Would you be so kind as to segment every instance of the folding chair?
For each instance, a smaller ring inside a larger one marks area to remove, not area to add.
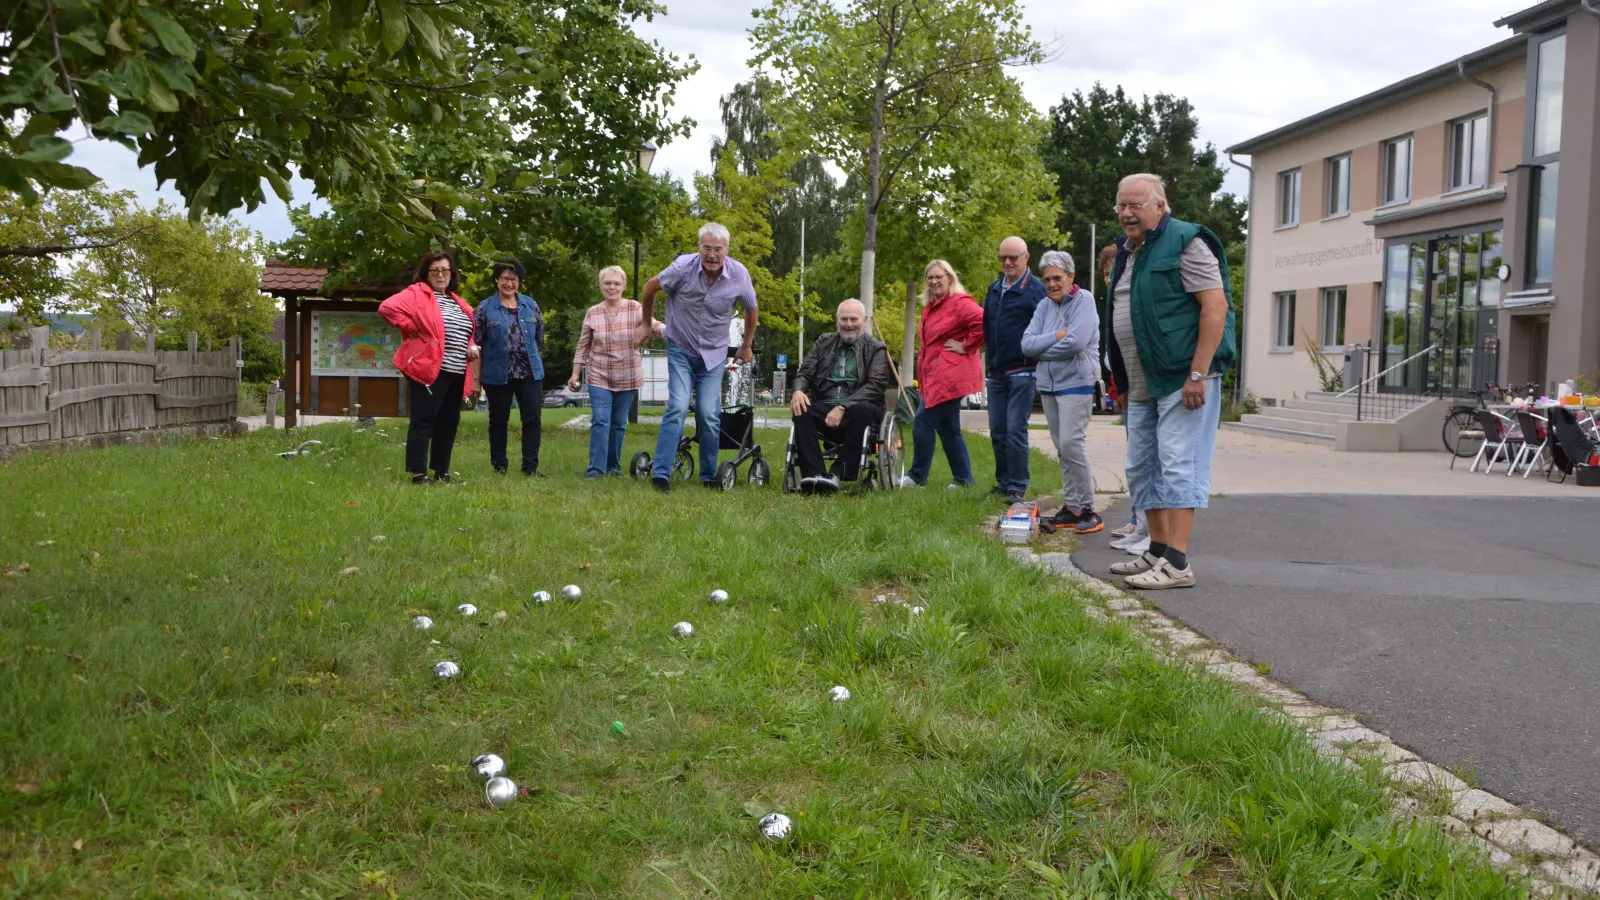
[[[1536,463],[1547,465],[1546,454],[1549,447],[1549,437],[1548,420],[1525,410],[1518,410],[1514,415],[1522,441],[1521,445],[1508,470],[1507,477],[1514,475],[1519,465],[1524,465],[1523,478],[1527,478]],[[1538,440],[1537,448],[1533,443]]]
[[[1580,484],[1586,480],[1580,470],[1591,469],[1588,462],[1596,452],[1596,444],[1586,435],[1571,411],[1564,407],[1552,407],[1549,411],[1549,434],[1552,442],[1551,457],[1552,464],[1547,472],[1547,480],[1554,480],[1553,476],[1558,469],[1562,474],[1560,481],[1564,483],[1567,474],[1580,473]]]
[[[1486,453],[1492,450],[1493,454],[1489,460],[1484,474],[1492,473],[1492,467],[1503,456],[1510,459],[1511,429],[1507,428],[1508,420],[1490,410],[1480,409],[1474,411],[1474,416],[1483,432],[1483,444],[1475,457],[1469,472],[1476,472]]]

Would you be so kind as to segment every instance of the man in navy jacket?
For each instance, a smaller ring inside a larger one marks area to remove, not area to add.
[[[1003,275],[989,286],[984,306],[984,328],[987,361],[986,388],[991,438],[994,452],[996,485],[990,492],[1004,497],[1009,502],[1024,500],[1029,482],[1028,424],[1036,391],[1034,360],[1022,354],[1021,339],[1038,305],[1048,296],[1042,282],[1028,271],[1029,256],[1024,239],[1015,236],[1004,239],[998,252]]]

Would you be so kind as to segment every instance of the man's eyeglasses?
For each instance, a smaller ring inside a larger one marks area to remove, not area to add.
[[[429,274],[440,274],[449,275],[453,271],[448,267],[432,267],[427,270]]]
[[[1156,201],[1151,200],[1136,204],[1126,203],[1118,203],[1113,206],[1114,212],[1118,214],[1125,212],[1137,211],[1153,205]]]
[[[1027,254],[1017,254],[1013,255],[1005,254],[998,254],[999,261],[1003,264],[1011,264],[1023,258]]]

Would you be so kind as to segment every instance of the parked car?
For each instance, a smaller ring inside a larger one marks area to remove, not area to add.
[[[544,407],[568,408],[573,407],[586,407],[588,403],[588,394],[586,389],[581,387],[577,390],[569,390],[564,384],[553,389],[549,389],[544,392]]]
[[[987,409],[986,391],[980,391],[975,393],[964,396],[961,400],[960,405],[961,409]]]

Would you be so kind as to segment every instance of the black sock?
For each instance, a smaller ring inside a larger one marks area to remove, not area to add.
[[[1172,567],[1180,571],[1187,568],[1187,559],[1186,552],[1177,550],[1176,548],[1166,547],[1162,555],[1170,563]]]
[[[1168,548],[1166,544],[1152,541],[1148,548],[1147,553],[1154,558],[1161,558],[1167,552]]]

